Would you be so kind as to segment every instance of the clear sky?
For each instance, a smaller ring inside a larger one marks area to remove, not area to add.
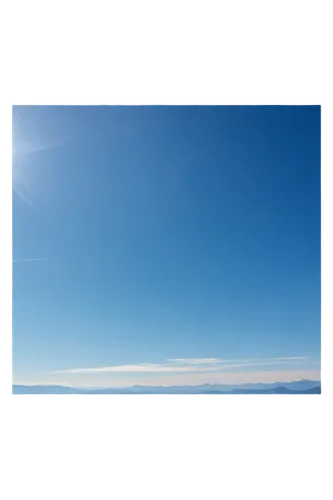
[[[205,107],[32,107],[18,106],[13,108],[13,358],[14,382],[98,386],[152,383],[172,384],[320,378],[320,107],[243,106]]]

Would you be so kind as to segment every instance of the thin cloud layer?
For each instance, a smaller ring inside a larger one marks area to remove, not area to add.
[[[224,360],[220,358],[174,358],[172,359],[168,359],[169,362],[183,363],[190,364],[202,364],[211,363],[226,362],[230,360]]]
[[[226,371],[230,369],[245,367],[252,367],[284,364],[297,361],[298,362],[310,359],[307,357],[286,357],[282,358],[254,359],[232,360],[225,360],[218,358],[179,358],[169,359],[167,363],[159,364],[144,363],[138,364],[109,366],[105,367],[87,368],[75,368],[63,370],[59,370],[51,373],[65,373],[69,374],[90,373],[120,372],[127,373],[160,373],[167,372],[171,373],[192,372],[218,372],[221,370]]]

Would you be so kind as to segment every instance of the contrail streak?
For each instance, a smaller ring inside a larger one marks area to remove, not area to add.
[[[32,204],[18,189],[15,185],[13,185],[13,189],[20,198],[27,203],[32,206]]]

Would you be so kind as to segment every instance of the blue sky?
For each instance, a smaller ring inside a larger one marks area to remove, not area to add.
[[[172,384],[229,381],[279,381],[284,379],[319,378],[320,360],[320,106],[130,107],[32,107],[18,106],[13,108],[13,359],[14,383],[63,383],[68,385],[107,386],[137,383]]]

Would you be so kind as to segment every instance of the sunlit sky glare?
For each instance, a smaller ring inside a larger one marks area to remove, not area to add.
[[[13,379],[15,383],[59,384],[88,387],[142,384],[166,385],[297,380],[301,378],[320,379],[320,106],[131,107],[75,106],[14,106],[13,114]]]

